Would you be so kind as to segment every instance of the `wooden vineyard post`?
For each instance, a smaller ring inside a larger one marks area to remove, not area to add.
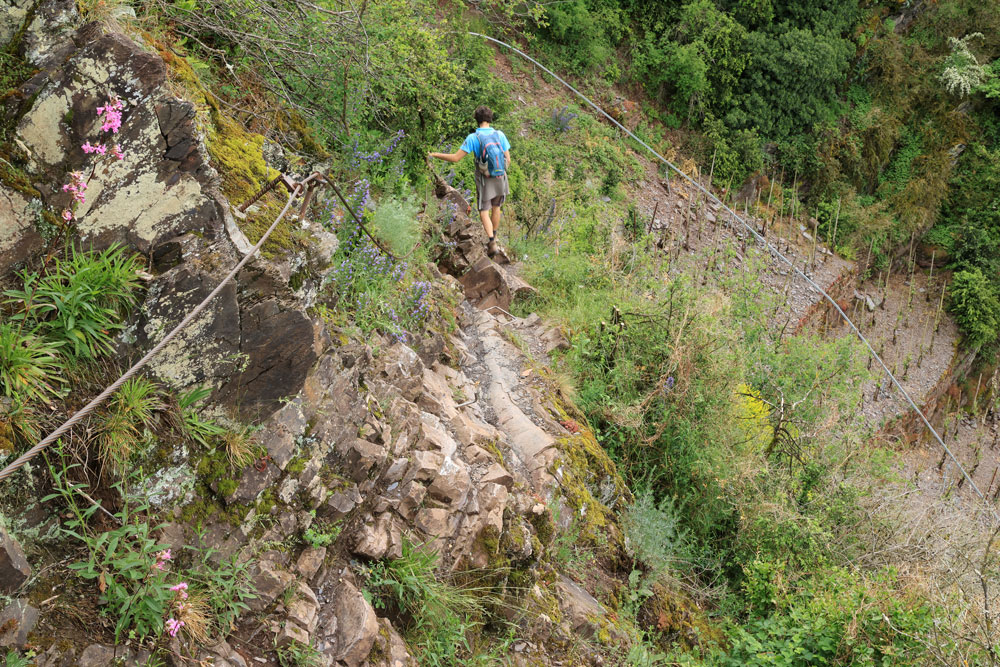
[[[839,220],[839,216],[841,204],[841,200],[838,196],[838,201],[834,224],[830,250],[836,254],[836,239]]]
[[[798,199],[797,194],[797,172],[795,172],[793,179],[793,185],[792,194],[793,200],[790,214],[788,236],[786,243],[786,253],[788,253],[793,237],[795,222],[795,216],[797,208]]]
[[[871,264],[871,258],[873,251],[875,239],[872,238],[869,249],[865,264],[865,270],[866,274],[870,269]],[[877,282],[876,285],[877,288]]]
[[[818,219],[817,224],[812,228],[813,234],[812,254],[811,259],[811,270],[815,272],[816,256],[817,245],[818,235]]]
[[[885,306],[888,296],[888,285],[891,274],[892,262],[892,258],[890,257],[887,269],[883,286],[882,295],[882,299],[880,304],[880,308],[884,310]]]
[[[658,209],[659,203],[659,199],[656,198],[653,212],[647,229],[647,237],[651,233],[655,220]]]
[[[687,208],[685,214],[685,236],[683,246],[686,252],[690,250],[689,244],[690,228],[691,199],[689,195]]]

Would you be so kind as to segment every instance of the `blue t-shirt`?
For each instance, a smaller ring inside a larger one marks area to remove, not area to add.
[[[476,159],[478,159],[481,151],[479,140],[477,134],[482,134],[486,137],[495,132],[499,137],[500,144],[503,151],[509,151],[511,145],[503,132],[492,128],[480,128],[468,135],[461,147],[461,150],[473,154]]]

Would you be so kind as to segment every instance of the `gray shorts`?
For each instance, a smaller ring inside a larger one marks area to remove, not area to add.
[[[477,210],[482,211],[489,210],[494,207],[501,207],[505,201],[505,197],[509,194],[509,187],[507,175],[496,177],[483,176],[477,170],[475,174],[475,182],[477,194]]]

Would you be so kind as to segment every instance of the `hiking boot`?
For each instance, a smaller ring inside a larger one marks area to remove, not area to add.
[[[491,239],[487,245],[487,252],[488,256],[492,257],[498,253],[499,249],[495,239]]]

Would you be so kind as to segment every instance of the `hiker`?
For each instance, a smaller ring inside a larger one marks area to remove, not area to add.
[[[460,149],[454,153],[430,153],[428,157],[441,159],[454,164],[470,153],[474,156],[476,165],[475,174],[475,182],[477,194],[477,208],[488,239],[487,252],[491,257],[498,252],[495,236],[501,218],[501,208],[509,191],[507,172],[510,163],[509,142],[503,132],[490,127],[493,120],[493,112],[489,107],[480,106],[475,110],[474,117],[478,127],[475,131],[467,136]]]

